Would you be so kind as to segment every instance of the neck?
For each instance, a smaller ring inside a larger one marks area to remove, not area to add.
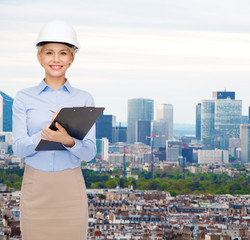
[[[56,91],[59,88],[64,85],[66,81],[65,77],[59,78],[53,78],[46,76],[45,81],[46,84],[54,90]]]

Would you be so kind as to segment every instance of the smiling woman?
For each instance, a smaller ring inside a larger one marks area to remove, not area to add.
[[[45,70],[45,83],[46,83],[51,86],[54,90],[58,90],[58,87],[62,86],[65,81],[65,74],[67,70],[72,63],[74,59],[74,56],[70,50],[71,48],[63,44],[55,43],[48,43],[40,47],[40,48],[37,55],[40,63]]]
[[[92,97],[89,93],[71,86],[66,78],[66,74],[67,70],[74,61],[74,55],[79,47],[75,33],[73,29],[68,23],[58,21],[48,23],[41,31],[36,42],[38,49],[37,57],[45,72],[45,77],[38,86],[24,89],[18,92],[15,98],[13,106],[13,149],[16,155],[25,159],[25,170],[21,192],[20,211],[21,209],[20,221],[22,236],[22,240],[67,240],[71,239],[78,240],[87,240],[88,214],[88,207],[85,183],[82,174],[80,166],[82,160],[89,161],[93,159],[96,153],[95,136],[95,127],[94,125],[82,141],[71,137],[59,123],[55,123],[58,130],[54,131],[48,128],[56,113],[53,115],[50,110],[57,112],[63,107],[94,106],[94,102]],[[64,144],[65,150],[49,151],[36,151],[35,148],[41,139],[56,142]]]

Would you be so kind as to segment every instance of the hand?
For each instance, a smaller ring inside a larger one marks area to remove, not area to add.
[[[59,142],[66,146],[67,147],[73,147],[75,144],[74,140],[61,125],[57,122],[56,121],[55,125],[57,129],[56,131],[50,129],[49,126],[49,125],[44,128],[43,129],[41,135],[43,140],[53,141],[55,142]]]
[[[52,123],[58,114],[59,112],[59,111],[58,111],[54,113],[52,119]]]

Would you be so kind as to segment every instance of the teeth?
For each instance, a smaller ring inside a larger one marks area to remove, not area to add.
[[[52,65],[51,67],[54,69],[60,69],[61,67],[62,66],[58,66]]]

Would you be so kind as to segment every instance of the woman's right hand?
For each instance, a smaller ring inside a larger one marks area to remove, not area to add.
[[[52,119],[52,123],[58,114],[59,112],[59,111],[58,111],[54,113]]]

